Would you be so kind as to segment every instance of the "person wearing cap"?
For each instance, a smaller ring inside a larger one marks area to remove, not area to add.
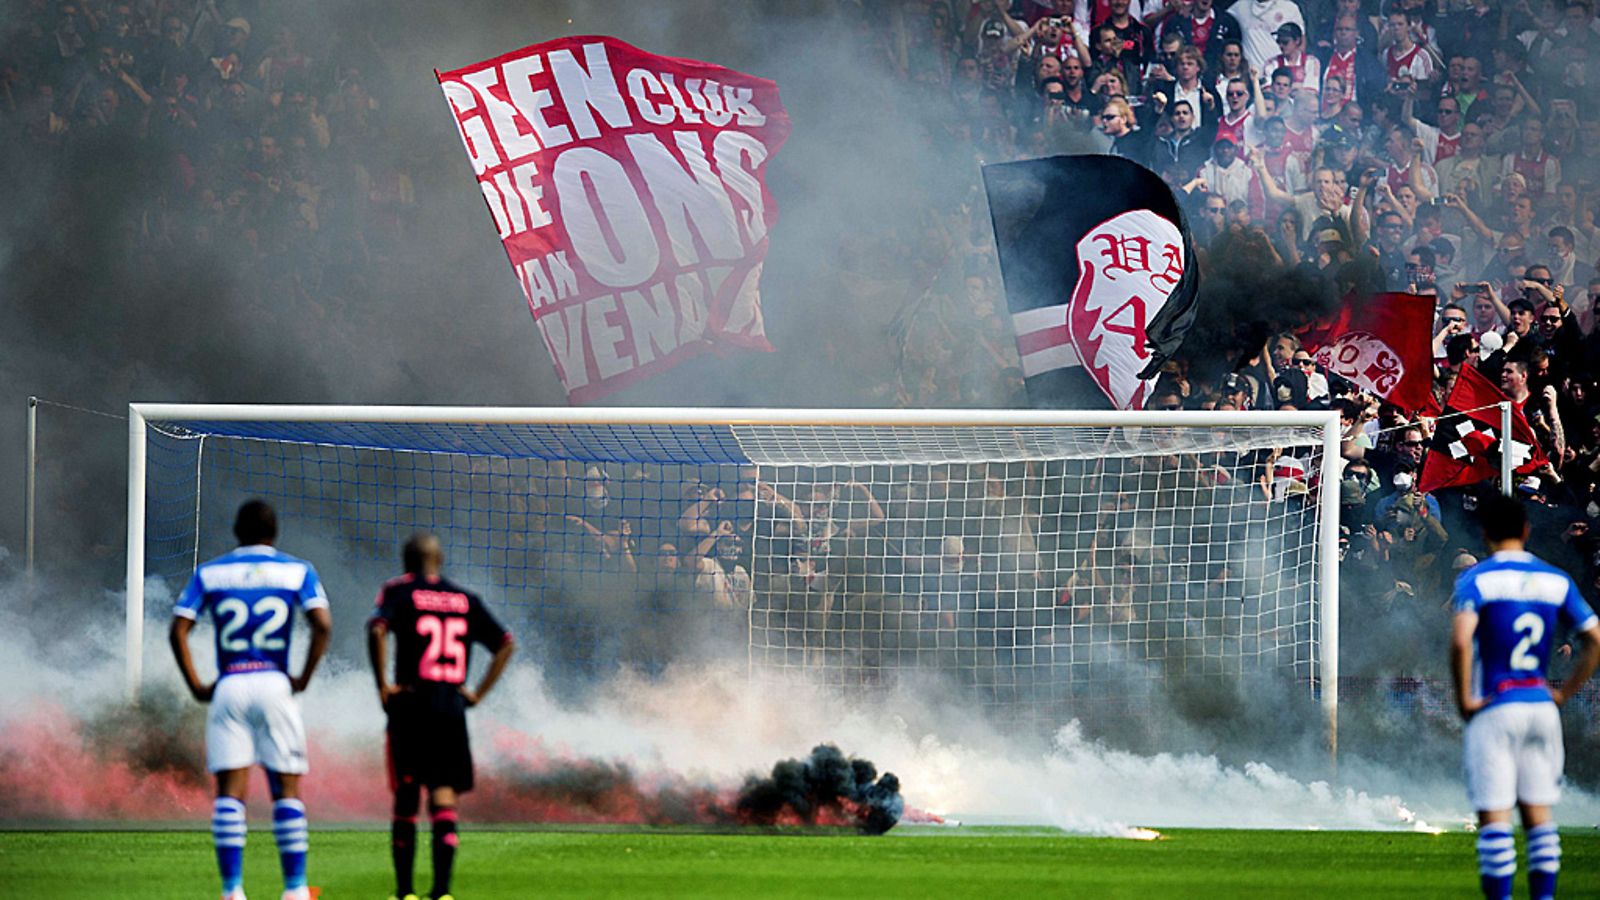
[[[1315,233],[1315,240],[1317,251],[1316,265],[1321,271],[1344,265],[1353,259],[1343,233],[1334,228],[1322,228]]]
[[[1268,61],[1265,70],[1275,72],[1281,69],[1288,69],[1291,75],[1293,89],[1306,88],[1314,91],[1319,90],[1321,83],[1321,64],[1319,60],[1306,52],[1305,35],[1301,25],[1293,22],[1285,22],[1274,31],[1274,38],[1280,51]]]
[[[1535,344],[1535,308],[1532,302],[1524,297],[1518,296],[1505,303],[1509,324],[1503,331],[1505,349],[1508,354],[1515,352],[1520,356],[1526,354]],[[1519,351],[1515,351],[1518,346],[1523,348]]]
[[[1253,408],[1256,388],[1250,375],[1234,372],[1225,375],[1219,387],[1222,398],[1219,408],[1224,404],[1231,404],[1231,408],[1242,411]]]
[[[1267,64],[1278,52],[1276,37],[1278,31],[1284,24],[1292,23],[1304,30],[1305,20],[1299,5],[1293,0],[1240,0],[1227,10],[1239,24],[1243,33],[1245,57],[1256,73],[1267,73],[1271,71]]]
[[[1440,234],[1424,242],[1419,242],[1418,247],[1424,246],[1433,251],[1435,259],[1434,270],[1435,282],[1441,296],[1452,295],[1462,273],[1455,263],[1457,247],[1451,236]],[[1432,227],[1423,225],[1423,218],[1419,210],[1418,220],[1419,228]],[[1437,220],[1437,207],[1424,207],[1435,214],[1432,219]]]

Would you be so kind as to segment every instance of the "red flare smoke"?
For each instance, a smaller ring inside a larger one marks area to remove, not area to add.
[[[82,719],[52,701],[40,701],[0,729],[0,821],[57,822],[107,820],[159,822],[198,821],[209,815],[214,783],[204,767],[201,708],[149,702],[139,708],[116,708]],[[696,783],[667,771],[636,774],[625,762],[566,757],[511,729],[492,729],[480,757],[478,785],[463,803],[470,817],[480,822],[734,826],[751,825],[858,827],[866,814],[864,806],[847,798],[802,814],[788,807],[766,816],[739,810],[739,786]],[[317,819],[326,822],[386,822],[391,811],[379,734],[360,744],[313,733],[308,744],[311,769],[303,784],[304,797]],[[251,782],[255,813],[264,815],[268,807],[262,781]]]

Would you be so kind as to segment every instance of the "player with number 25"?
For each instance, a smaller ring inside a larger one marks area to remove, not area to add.
[[[494,619],[478,596],[442,578],[443,551],[437,537],[422,532],[408,539],[402,552],[405,574],[386,583],[378,595],[376,612],[369,625],[368,648],[380,700],[388,716],[387,745],[393,795],[392,850],[398,898],[416,900],[412,879],[421,788],[428,787],[432,829],[433,899],[448,898],[455,849],[458,845],[456,797],[472,789],[474,777],[464,710],[479,703],[502,673],[514,648],[511,635]],[[466,687],[470,647],[475,642],[494,649],[494,656],[475,690]],[[387,634],[397,639],[393,682],[387,677]]]
[[[240,545],[233,551],[199,565],[175,606],[169,640],[179,668],[194,698],[209,705],[206,728],[206,762],[216,781],[212,829],[224,900],[243,900],[243,855],[247,830],[244,801],[250,769],[259,763],[266,771],[273,801],[273,822],[284,882],[283,900],[310,900],[306,877],[308,826],[298,784],[307,767],[305,732],[296,695],[305,689],[328,645],[331,632],[330,605],[312,564],[274,549],[278,526],[273,508],[262,500],[251,500],[239,507],[233,530]],[[200,681],[190,654],[187,637],[201,614],[209,611],[215,630],[218,677],[212,685]],[[305,612],[313,637],[300,676],[288,676],[289,646],[296,609]]]

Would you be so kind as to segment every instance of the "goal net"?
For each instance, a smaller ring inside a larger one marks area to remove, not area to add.
[[[316,563],[336,603],[369,597],[399,570],[399,545],[416,529],[437,533],[446,550],[448,575],[485,595],[556,685],[577,687],[624,666],[652,672],[679,658],[733,653],[757,679],[809,678],[850,691],[878,690],[911,678],[940,677],[999,715],[1057,724],[1181,679],[1281,673],[1332,708],[1336,670],[1335,513],[1319,490],[1338,421],[1322,413],[1162,413],[545,409],[134,405],[130,446],[129,631],[133,643],[149,579],[177,590],[197,562],[231,547],[230,519],[241,500],[262,496],[279,509],[282,548]]]

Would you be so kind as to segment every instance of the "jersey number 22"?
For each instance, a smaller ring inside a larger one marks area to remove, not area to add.
[[[290,618],[289,604],[279,596],[265,596],[256,600],[253,605],[247,605],[244,600],[234,597],[225,598],[216,605],[215,614],[222,619],[219,630],[219,646],[227,652],[242,653],[252,648],[269,651],[283,650],[286,645],[284,638],[277,635]],[[264,617],[247,637],[238,636],[249,624],[253,617]]]

